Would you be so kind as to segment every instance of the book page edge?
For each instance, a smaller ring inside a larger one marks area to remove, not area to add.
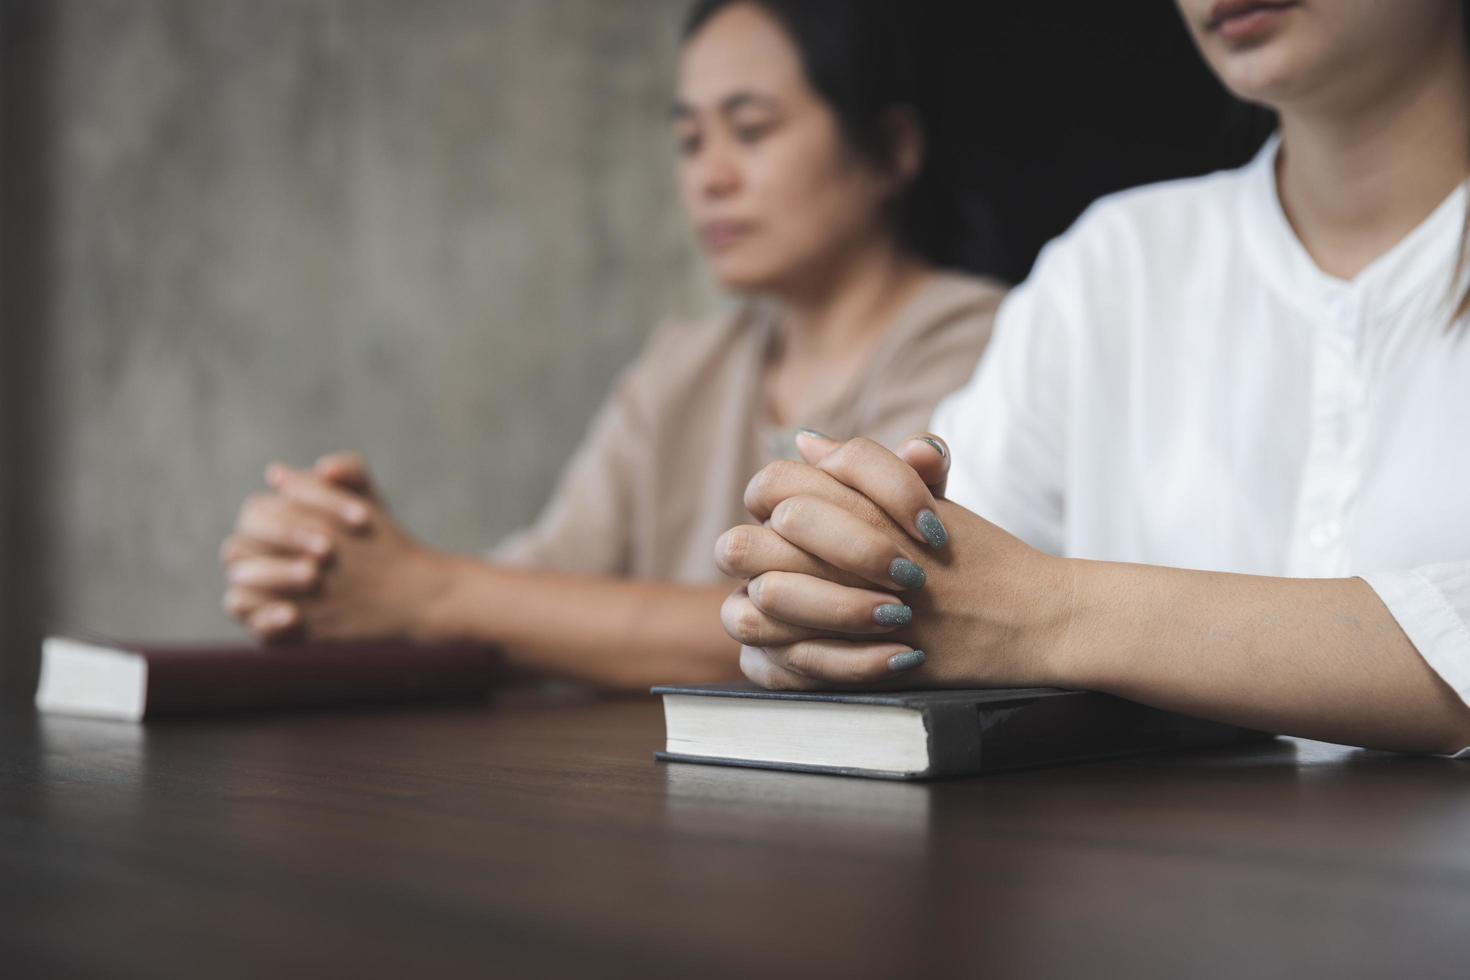
[[[146,657],[134,652],[108,647],[68,637],[52,636],[43,641],[40,675],[34,700],[35,708],[40,712],[136,722],[141,721],[147,711],[148,665]],[[100,685],[87,686],[75,673],[78,669],[94,674],[99,671],[112,674],[120,695],[99,694]]]

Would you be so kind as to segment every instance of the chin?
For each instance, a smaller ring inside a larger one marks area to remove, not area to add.
[[[1292,101],[1311,89],[1316,59],[1285,37],[1277,37],[1251,48],[1218,52],[1211,60],[1221,82],[1237,97],[1245,101],[1279,108],[1282,103]]]
[[[767,290],[778,277],[769,269],[748,261],[742,262],[734,256],[727,256],[723,258],[716,257],[709,259],[709,268],[714,278],[722,288],[735,292],[757,292]]]

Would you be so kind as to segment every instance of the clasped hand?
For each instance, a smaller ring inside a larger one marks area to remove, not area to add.
[[[950,462],[945,443],[930,435],[907,439],[897,454],[861,437],[842,444],[804,432],[797,441],[806,463],[781,461],[768,465],[749,482],[744,503],[760,525],[739,525],[720,536],[715,560],[725,574],[745,582],[723,604],[725,630],[742,645],[740,666],[748,678],[765,688],[793,690],[848,688],[1043,686],[1061,683],[1056,666],[1068,632],[1071,571],[1066,561],[1046,555],[942,496]]]
[[[251,495],[241,508],[234,531],[221,543],[220,558],[226,574],[225,610],[257,637],[266,640],[297,636],[313,640],[416,639],[435,585],[433,553],[411,538],[391,516],[375,492],[363,461],[356,454],[340,453],[322,457],[309,471],[272,463],[265,474],[270,490]]]

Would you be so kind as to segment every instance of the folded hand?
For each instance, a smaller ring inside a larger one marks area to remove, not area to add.
[[[726,574],[747,581],[724,603],[723,618],[727,631],[742,644],[741,667],[750,679],[768,688],[1046,685],[1054,682],[1047,655],[1065,631],[1070,572],[1064,561],[1043,554],[972,513],[941,498],[949,461],[943,442],[929,435],[909,439],[896,454],[865,438],[841,444],[804,434],[798,442],[807,463],[779,462],[764,468],[748,485],[745,503],[760,525],[741,525],[720,537],[715,560]]]
[[[220,554],[228,584],[223,604],[227,612],[263,640],[296,635],[315,640],[380,639],[411,638],[423,604],[435,589],[432,553],[412,539],[390,515],[374,492],[364,462],[353,453],[324,456],[309,471],[273,464],[266,470],[270,491],[253,495],[242,506],[234,532],[222,543]]]

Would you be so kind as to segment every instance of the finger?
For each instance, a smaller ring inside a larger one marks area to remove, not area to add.
[[[359,453],[347,451],[327,454],[320,457],[312,467],[312,471],[319,476],[337,485],[373,500],[377,499],[376,491],[365,460]]]
[[[948,542],[948,533],[934,510],[934,497],[913,467],[879,444],[869,439],[859,437],[848,441],[822,459],[818,468],[870,499],[911,536],[935,549],[944,548]]]
[[[301,625],[300,610],[290,602],[271,602],[259,609],[248,618],[246,625],[253,634],[262,639],[278,639],[292,632]]]
[[[728,635],[744,645],[756,647],[785,644],[819,635],[816,631],[781,622],[764,613],[751,601],[743,586],[726,598],[721,607],[721,621]]]
[[[761,687],[770,690],[790,690],[797,691],[830,689],[831,686],[782,668],[759,647],[742,646],[740,656],[740,666],[743,674],[751,681]]]
[[[763,652],[772,663],[788,672],[825,684],[845,685],[883,683],[903,674],[906,683],[915,679],[914,670],[924,663],[924,654],[900,643],[842,640],[833,637],[798,641],[784,646],[762,648]]]
[[[860,492],[845,485],[838,479],[814,466],[787,460],[779,460],[765,466],[752,477],[745,490],[744,503],[751,514],[760,522],[768,520],[777,505],[786,498],[799,495],[819,497],[837,505],[876,526],[892,524],[891,520],[879,507]],[[906,533],[896,528],[900,534]]]
[[[262,493],[251,497],[242,509],[237,522],[236,535],[254,541],[256,547],[294,554],[303,553],[323,558],[333,552],[332,527],[316,513],[275,495]]]
[[[899,447],[897,455],[911,466],[936,498],[943,498],[949,473],[951,457],[950,452],[944,440],[930,433],[922,433],[908,438]]]
[[[320,585],[320,568],[316,562],[308,558],[250,557],[230,563],[227,569],[227,579],[230,584],[274,594],[299,594],[308,592]]]
[[[245,535],[238,533],[232,533],[223,540],[218,550],[218,557],[220,564],[226,566],[242,559],[261,556],[274,556],[295,554],[292,552],[281,552]]]
[[[864,587],[870,583],[860,577],[813,556],[790,542],[770,528],[746,523],[729,529],[716,541],[714,561],[723,574],[736,579],[750,579],[769,571],[795,572],[829,580],[853,587]]]
[[[810,576],[786,572],[769,572],[752,579],[746,586],[749,601],[763,614],[781,623],[825,633],[868,634],[889,632],[912,622],[912,608],[888,594],[867,589],[855,589]],[[742,637],[735,637],[745,643],[760,646],[771,645]]]
[[[221,604],[223,611],[232,618],[244,622],[251,614],[270,602],[270,598],[252,589],[232,586],[225,591]]]
[[[927,579],[926,572],[914,558],[906,538],[900,538],[901,532],[880,530],[841,507],[818,497],[798,495],[782,500],[770,517],[770,528],[789,543],[822,561],[860,577],[866,582],[887,588],[920,589]]]
[[[366,528],[371,518],[371,508],[361,497],[331,483],[312,472],[295,470],[280,464],[272,464],[267,470],[267,482],[284,497],[327,514],[351,530]]]
[[[795,439],[796,448],[805,462],[815,467],[821,460],[841,446],[842,442],[815,430],[803,428],[797,431]]]
[[[300,625],[301,619],[300,610],[292,603],[275,599],[268,594],[251,588],[235,586],[228,589],[221,604],[226,613],[241,623],[253,634],[265,638],[281,636]]]
[[[899,447],[897,454],[914,469],[935,497],[943,497],[950,466],[950,454],[946,443],[941,438],[930,433],[922,433],[908,437]],[[842,446],[841,442],[814,430],[801,428],[796,435],[796,445],[806,463],[815,466]]]
[[[319,556],[300,547],[286,549],[273,546],[239,532],[235,532],[226,537],[219,547],[218,555],[221,565],[227,567],[234,562],[249,558],[261,557],[292,558],[307,556],[312,560],[318,560]],[[331,542],[327,542],[329,550]]]

